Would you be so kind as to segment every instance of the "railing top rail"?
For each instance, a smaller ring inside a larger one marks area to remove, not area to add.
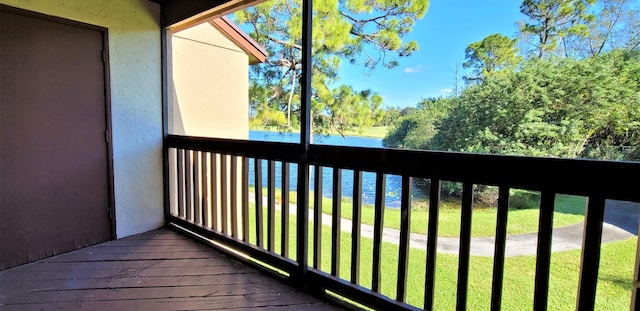
[[[533,190],[546,190],[559,193],[593,196],[601,196],[605,198],[640,202],[640,163],[634,162],[532,157],[433,151],[370,148],[312,145],[309,151],[308,164],[313,164],[384,173],[461,182],[470,182],[475,184],[498,185]]]
[[[310,145],[307,159],[302,159],[304,153],[299,144],[195,137],[169,135],[165,141],[166,147],[179,148],[298,163],[304,162],[308,164],[408,176],[478,184],[499,185],[523,189],[589,196],[599,196],[605,198],[640,202],[640,163],[633,162],[513,156],[451,152],[352,147],[321,145]]]
[[[299,144],[291,143],[255,141],[213,138],[185,136],[172,135],[168,135],[165,141],[165,147],[172,148],[178,148],[218,153],[255,158],[298,163],[302,161],[302,150]]]

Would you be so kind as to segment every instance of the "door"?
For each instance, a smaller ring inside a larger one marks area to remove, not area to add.
[[[105,133],[108,125],[104,49],[106,31],[100,28],[17,10],[0,5],[0,270],[111,239],[112,233],[109,206],[112,201],[110,188],[109,149]]]

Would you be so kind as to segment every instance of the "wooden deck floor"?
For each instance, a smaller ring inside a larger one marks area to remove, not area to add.
[[[0,272],[0,310],[162,310],[226,310],[253,309],[266,310],[336,310],[340,308],[301,292],[253,269],[230,259],[224,255],[167,229],[160,229],[132,237],[100,244]]]

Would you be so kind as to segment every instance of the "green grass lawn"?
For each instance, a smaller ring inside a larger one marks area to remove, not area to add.
[[[629,309],[635,253],[637,238],[604,244],[602,250],[596,304],[597,310],[624,310]],[[577,290],[580,256],[580,250],[552,253],[551,264],[549,298],[549,310],[574,310]],[[524,310],[532,308],[535,267],[535,255],[506,258],[503,297],[503,310]],[[458,257],[450,254],[437,254],[434,309],[439,310],[454,310],[456,290]],[[471,257],[470,265],[468,307],[473,310],[490,309],[491,284],[493,259],[485,257]],[[422,308],[423,297],[426,255],[426,251],[410,248],[406,302]],[[381,293],[395,299],[397,274],[398,247],[395,243],[382,243]],[[371,239],[363,238],[361,243],[360,284],[370,289],[373,244]],[[340,277],[349,281],[350,273],[351,236],[347,233],[341,233],[341,265]],[[322,234],[322,258],[321,271],[330,272],[331,260],[331,228],[323,225]],[[295,235],[296,218],[289,216],[290,233],[289,242],[290,258],[295,259]],[[280,235],[281,213],[276,212],[276,252],[280,250]],[[255,244],[255,207],[251,207],[250,214],[251,234],[250,241]],[[312,224],[309,226],[309,265],[313,261],[312,240]],[[473,226],[473,232],[483,232],[475,227],[484,225],[477,221]],[[389,213],[385,217],[385,223],[392,223],[389,218],[396,217]],[[515,222],[518,218],[511,218],[510,223]],[[266,231],[266,216],[264,225]]]
[[[559,195],[556,200],[556,211],[554,215],[554,226],[559,227],[582,222],[584,213],[585,197]],[[508,234],[516,234],[537,232],[539,212],[539,208],[529,209],[511,209],[508,214]],[[440,236],[451,237],[459,236],[461,213],[460,202],[449,202],[443,201],[440,206],[438,231]],[[497,216],[497,209],[488,207],[473,208],[472,217],[472,235],[479,237],[494,236]],[[428,209],[420,207],[414,207],[411,211],[411,233],[426,233],[428,222]],[[400,210],[387,208],[385,212],[385,227],[400,229]],[[362,223],[373,225],[374,221],[375,210],[372,205],[362,207]],[[351,219],[353,211],[351,202],[347,200],[341,205],[342,217]],[[331,198],[323,202],[323,212],[330,215],[332,210]],[[427,206],[424,202],[421,206]]]
[[[560,227],[578,223],[583,220],[586,201],[585,197],[566,195],[557,195],[556,200],[554,218],[554,227]],[[538,228],[539,209],[534,207],[529,209],[510,209],[508,215],[508,223],[507,234],[519,234],[537,232]],[[439,216],[439,236],[450,237],[459,236],[461,215],[460,202],[446,201],[441,201]],[[472,235],[478,237],[495,236],[497,213],[497,208],[483,206],[474,208],[472,214]],[[411,211],[411,233],[417,233],[426,234],[428,223],[428,202],[416,202]],[[385,208],[384,226],[400,230],[400,209]],[[373,205],[364,205],[361,214],[362,224],[374,225],[375,210]],[[341,206],[342,218],[351,219],[353,211],[351,199],[343,198]],[[322,209],[325,214],[332,214],[332,199],[323,197]],[[295,203],[296,192],[292,191],[290,195],[291,203]],[[310,192],[310,206],[314,207],[313,192]],[[281,191],[277,189],[276,195],[279,201]],[[265,188],[263,194],[267,193]],[[253,188],[249,191],[253,193]]]
[[[386,135],[388,131],[388,127],[386,126],[377,126],[379,127],[375,127],[367,128],[362,131],[361,132],[356,130],[354,131],[349,131],[345,134],[355,136],[360,136],[378,138],[384,138]]]

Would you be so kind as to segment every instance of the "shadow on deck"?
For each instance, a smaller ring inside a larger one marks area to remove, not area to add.
[[[209,248],[167,229],[159,229],[142,234],[85,248],[0,272],[0,310],[43,310],[56,309],[73,310],[77,309],[98,310],[194,310],[256,309],[267,310],[339,310],[335,306],[299,291]]]

